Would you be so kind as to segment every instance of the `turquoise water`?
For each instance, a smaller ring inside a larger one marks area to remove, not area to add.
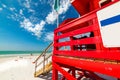
[[[14,54],[41,54],[41,51],[0,51],[0,55],[8,55],[11,54],[9,55]]]

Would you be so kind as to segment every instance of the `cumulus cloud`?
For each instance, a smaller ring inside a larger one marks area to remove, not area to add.
[[[31,0],[17,0],[21,6],[22,6],[26,8],[30,8],[31,7],[30,2],[31,4]]]
[[[24,28],[29,30],[32,26],[33,28],[33,24],[29,21],[31,20],[25,18],[23,22],[21,22],[21,26],[24,27]]]
[[[69,0],[61,0],[60,5],[59,12],[58,10],[59,15],[62,14],[63,14],[69,9],[70,5],[70,4]],[[52,11],[48,13],[50,14],[47,15],[45,22],[46,20],[46,23],[50,24],[54,24],[54,22],[55,22],[57,18],[57,14],[53,8]],[[54,40],[53,39],[53,32],[48,32],[50,33],[46,33],[45,38],[44,40],[47,41],[49,40],[50,41]],[[53,4],[52,7],[54,6]]]
[[[23,15],[23,11],[24,10],[20,9],[19,14],[22,15]]]
[[[16,18],[16,14],[12,15],[11,15],[6,18],[8,18],[18,21],[18,18]]]
[[[54,24],[57,18],[57,15],[54,9],[51,10],[45,18],[45,20],[43,19],[44,20],[40,20],[37,18],[33,16],[32,17],[30,16],[27,18],[25,18],[25,15],[23,13],[23,9],[19,9],[21,10],[15,12],[17,12],[17,16],[14,12],[14,14],[15,15],[9,16],[15,20],[20,22],[20,26],[29,32],[31,32],[33,35],[38,37],[39,38],[41,37],[42,33],[42,32],[44,29],[44,27],[46,23],[49,24]],[[70,4],[69,0],[61,0],[60,3],[60,8],[58,12],[60,16],[60,14],[63,14],[69,9],[70,5]],[[19,4],[24,7],[27,8],[28,12],[30,12],[34,13],[35,11],[36,10],[32,9],[31,3],[33,2],[30,0],[24,0],[23,2],[20,0],[18,0]],[[51,32],[45,34],[46,37],[43,39],[49,40],[51,40],[49,41],[53,40],[53,33]],[[48,4],[53,8],[54,4],[53,5],[53,0],[49,0],[48,2],[52,4]],[[15,8],[10,8],[11,11],[15,10]],[[3,4],[2,6],[5,8],[7,6]],[[43,0],[38,0],[41,1],[43,2]],[[20,19],[21,20],[16,20],[16,19]],[[46,2],[45,0],[44,2]],[[22,20],[24,21],[21,21]],[[39,24],[38,22],[39,21]]]
[[[16,9],[12,7],[11,6],[10,10],[13,11]]]
[[[8,7],[4,4],[1,5],[5,8]]]
[[[25,0],[23,4],[25,8],[26,7],[28,10],[28,11],[34,13],[35,12],[31,7],[31,0]]]
[[[15,12],[14,10],[13,14],[9,14],[7,17],[7,18],[12,19],[19,22],[26,17],[24,17],[24,16],[19,13],[21,12]],[[16,10],[16,9],[15,8],[15,10]]]
[[[45,38],[44,40],[47,41],[53,41],[53,35],[54,37],[53,32],[48,32],[50,33],[46,33]]]
[[[42,31],[45,24],[46,23],[42,20],[40,23],[36,24],[33,24],[30,20],[25,18],[23,22],[19,23],[21,24],[21,28],[22,27],[28,31],[33,33],[33,35],[37,36],[39,39],[41,37]]]
[[[57,18],[57,14],[56,13],[52,11],[52,12],[49,13],[46,18],[46,22],[49,24],[53,24],[54,22]]]
[[[33,33],[34,31],[34,33],[37,37],[41,37],[42,31],[45,24],[44,20],[43,22],[42,20],[40,23],[35,25],[34,29]]]
[[[60,14],[66,13],[65,12],[69,9],[70,5],[70,0],[64,0],[59,3],[61,4],[58,12]]]
[[[28,11],[34,13],[35,11],[33,9],[29,8]]]
[[[26,1],[22,4],[27,8],[30,8],[30,0],[25,0]]]
[[[69,0],[61,0],[60,5],[59,12],[58,10],[59,15],[62,14],[63,14],[69,9],[70,5],[70,4]],[[54,10],[54,9],[50,12],[49,13],[46,18],[46,22],[49,24],[53,24],[56,20],[57,19],[57,15]],[[53,4],[53,6],[54,6],[54,5]]]

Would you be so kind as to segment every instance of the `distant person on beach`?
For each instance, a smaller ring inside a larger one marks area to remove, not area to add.
[[[33,56],[32,52],[30,55]]]

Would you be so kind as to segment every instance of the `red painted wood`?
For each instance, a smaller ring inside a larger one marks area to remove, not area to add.
[[[64,77],[60,80],[66,80],[65,76],[62,76]],[[70,73],[71,71],[71,69],[70,69],[66,72]]]
[[[70,72],[67,72],[54,62],[53,63],[53,67],[55,68],[67,78],[65,79],[72,80],[76,80],[73,76],[68,73]]]
[[[102,73],[105,74],[119,78],[120,78],[120,68],[119,70],[120,64],[113,64],[100,62],[88,61],[84,60],[80,60],[72,58],[59,57],[59,55],[66,56],[82,58],[99,59],[113,60],[120,61],[120,47],[112,48],[105,48],[102,41],[99,27],[96,13],[99,9],[92,11],[92,8],[99,5],[95,5],[95,4],[90,8],[92,12],[91,12],[82,16],[83,17],[78,18],[66,23],[62,24],[56,30],[55,28],[54,35],[54,42],[53,59],[53,80],[58,80],[55,78],[58,78],[58,71],[62,73],[62,75],[66,77],[69,80],[73,80],[70,78],[76,79],[75,74],[75,70],[81,69],[85,70],[84,69],[89,71]],[[79,35],[84,34],[89,32],[95,33],[94,34],[94,36],[87,38],[78,39],[74,38],[75,35]],[[92,44],[96,46],[96,48],[94,49],[89,50],[89,49],[84,50],[82,49],[77,49],[76,51],[75,47],[77,46],[77,48],[82,46],[83,45],[88,46],[86,45]],[[62,67],[66,67],[67,68],[74,67],[70,69],[73,71],[72,72],[72,77],[70,73],[63,70]],[[71,48],[68,50],[60,50],[59,48],[63,47],[65,46],[69,46]],[[120,0],[116,0],[112,2],[111,2],[100,9],[107,7],[112,4]],[[62,42],[59,40],[64,38],[69,38],[69,40]],[[94,2],[99,0],[91,0],[94,1]],[[81,0],[77,0],[75,1],[79,1]],[[78,2],[77,4],[79,4]]]
[[[58,70],[53,66],[52,69],[52,80],[58,80]],[[52,61],[52,65],[54,65],[53,63]]]
[[[67,65],[72,66],[79,68],[80,68],[94,72],[97,72],[112,76],[119,78],[120,78],[120,64],[111,64],[99,62],[87,61],[70,58],[66,58],[62,57],[53,56],[53,61],[55,61],[55,62]]]
[[[101,52],[103,51],[54,51],[54,54],[68,56],[81,57],[87,58],[91,58],[102,59],[115,60],[120,60],[120,52],[107,51]]]
[[[57,27],[59,28],[55,29],[55,33],[58,32],[66,30],[70,28],[74,28],[73,27],[85,22],[92,19],[96,17],[96,13],[95,12],[91,12],[93,13],[90,13],[86,15],[76,19],[68,23],[63,25],[62,27]]]
[[[85,44],[91,44],[100,43],[101,42],[100,37],[90,37],[92,38],[88,38],[76,40],[69,41],[57,43],[54,44],[54,46],[65,46],[72,45]]]
[[[72,3],[72,4],[76,10],[77,10],[80,15],[84,15],[85,14],[98,8],[99,8],[99,0],[81,0],[83,1],[78,0],[74,0]]]
[[[98,24],[93,24],[95,25],[91,25],[87,27],[79,28],[76,30],[69,32],[68,32],[64,34],[58,35],[60,36],[55,36],[55,40],[62,38],[73,36],[79,34],[85,33],[98,30],[98,26],[97,28]]]

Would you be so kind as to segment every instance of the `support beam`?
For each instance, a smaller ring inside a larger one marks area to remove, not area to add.
[[[53,67],[52,68],[52,80],[58,80],[58,71],[54,66],[53,61],[52,63]]]
[[[56,69],[65,76],[66,79],[71,80],[77,80],[75,78],[63,69],[61,68],[63,67],[61,67],[54,62],[53,63],[53,67]],[[54,70],[53,71],[54,76],[55,75]],[[56,80],[58,79],[54,79],[52,80]],[[52,77],[54,78],[56,77]]]
[[[71,68],[72,72],[72,74],[75,78],[76,77],[75,68],[73,67]]]
[[[87,61],[83,60],[76,59],[72,58],[68,58],[64,57],[53,56],[53,61],[55,61],[55,62],[67,65],[76,67],[81,69],[82,67],[82,69],[94,72],[97,72],[108,75],[115,77],[120,78],[120,64],[112,64],[100,62]]]
[[[62,78],[62,80],[65,80],[66,79],[64,75]],[[71,71],[71,69],[69,69],[68,72],[69,74]]]

